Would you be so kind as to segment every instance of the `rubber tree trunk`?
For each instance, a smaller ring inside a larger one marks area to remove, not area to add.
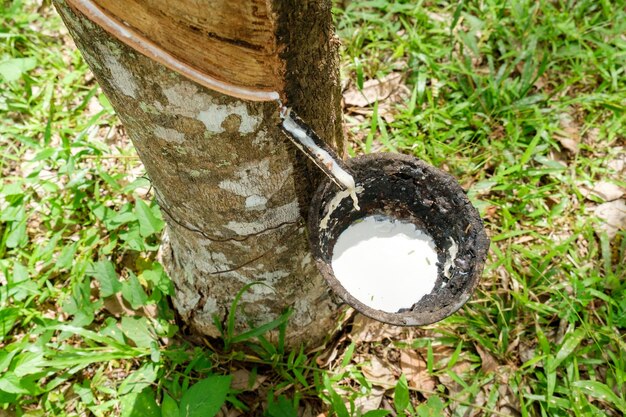
[[[243,296],[237,312],[238,330],[260,325],[275,319],[289,307],[293,310],[287,333],[289,343],[317,343],[333,328],[338,305],[313,263],[308,247],[305,220],[312,192],[319,175],[287,140],[278,128],[278,106],[276,102],[253,102],[239,99],[204,88],[125,45],[72,7],[69,0],[55,0],[56,6],[77,45],[122,121],[151,179],[167,225],[161,258],[176,288],[174,305],[180,315],[196,334],[219,337],[213,316],[224,321],[235,296],[246,285],[260,280],[264,285],[253,285]],[[337,46],[331,23],[331,2],[327,0],[207,1],[201,9],[196,1],[169,2],[153,0],[145,13],[161,6],[179,26],[176,33],[164,36],[184,40],[186,22],[195,22],[190,32],[205,34],[208,41],[238,46],[231,54],[257,53],[256,70],[263,70],[266,64],[272,68],[263,80],[242,80],[252,86],[277,87],[284,101],[335,147],[342,148]],[[212,25],[208,20],[235,4],[253,13],[256,27],[263,27],[264,38],[239,40],[232,38],[238,33],[246,37],[246,31],[228,28],[239,20],[220,22],[227,34],[216,34],[201,25]],[[217,59],[231,73],[224,76],[234,78],[240,73],[250,78],[249,69],[233,55],[231,68],[200,45],[201,37],[189,41],[189,48],[206,55],[194,57],[209,72]],[[143,2],[131,1],[125,5],[135,18],[140,12],[132,9]]]

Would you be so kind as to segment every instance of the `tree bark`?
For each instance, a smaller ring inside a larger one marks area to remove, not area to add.
[[[278,103],[245,101],[207,89],[128,47],[70,6],[71,1],[55,0],[56,7],[86,60],[123,123],[152,181],[167,227],[162,250],[162,260],[175,286],[174,306],[184,321],[199,335],[220,336],[212,317],[225,320],[234,297],[246,285],[259,280],[266,285],[254,285],[243,295],[237,313],[238,331],[274,320],[289,307],[293,310],[286,335],[290,344],[319,342],[334,326],[338,303],[314,265],[308,246],[305,217],[319,174],[279,131]],[[168,11],[156,15],[174,19],[183,28],[191,22],[201,22],[202,32],[211,33],[201,45],[203,36],[193,38],[193,49],[212,57],[212,49],[241,55],[248,49],[266,54],[260,62],[272,62],[264,76],[277,78],[255,82],[245,66],[215,71],[222,80],[254,87],[278,88],[283,100],[314,127],[333,146],[343,149],[340,109],[337,46],[331,23],[331,5],[329,0],[245,0],[242,7],[270,20],[263,28],[262,37],[236,42],[237,31],[227,27],[221,36],[206,26],[215,23],[213,10],[228,10],[227,0],[171,2],[152,0],[148,4]],[[220,38],[227,45],[244,46],[238,50],[219,47]],[[195,8],[182,8],[181,3],[196,4]],[[176,43],[184,39],[179,32]]]

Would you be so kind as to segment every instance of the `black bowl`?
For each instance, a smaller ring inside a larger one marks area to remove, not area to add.
[[[329,180],[322,183],[314,195],[308,218],[309,238],[313,255],[320,271],[334,292],[358,311],[376,320],[394,325],[415,326],[430,324],[442,320],[455,312],[467,302],[478,284],[487,254],[489,242],[479,215],[454,177],[415,158],[400,154],[381,153],[362,156],[348,160],[347,165],[353,172],[357,186],[360,210],[356,210],[347,192],[342,192]],[[333,250],[338,238],[345,229],[358,220],[371,215],[381,215],[412,223],[432,237],[435,243],[438,259],[438,275],[433,291],[416,302],[411,308],[392,313],[371,308],[354,298],[341,284],[333,274],[332,266]]]

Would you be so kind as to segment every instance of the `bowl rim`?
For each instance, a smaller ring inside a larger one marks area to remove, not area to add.
[[[413,156],[384,152],[359,156],[347,160],[346,164],[349,168],[385,159],[392,163],[410,164],[429,171],[439,180],[445,181],[447,187],[452,187],[451,191],[459,193],[467,200],[465,205],[472,224],[481,226],[477,231],[475,245],[474,272],[464,287],[460,292],[456,302],[434,310],[424,311],[388,312],[372,308],[358,300],[343,287],[340,282],[334,275],[331,265],[323,259],[323,254],[319,244],[320,227],[322,206],[325,196],[331,191],[337,193],[341,191],[328,179],[323,180],[316,189],[310,204],[307,223],[310,248],[317,267],[333,292],[349,305],[361,313],[375,320],[389,324],[403,326],[421,326],[431,324],[442,320],[455,313],[469,300],[479,283],[484,267],[490,243],[485,231],[484,226],[477,209],[471,204],[464,191],[453,176]],[[371,214],[364,213],[363,218]]]

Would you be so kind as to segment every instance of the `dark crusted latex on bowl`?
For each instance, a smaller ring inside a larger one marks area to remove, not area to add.
[[[413,326],[430,324],[442,320],[455,312],[468,300],[478,284],[487,254],[489,243],[479,215],[454,177],[415,158],[400,154],[378,153],[351,159],[347,164],[353,172],[356,184],[364,189],[358,193],[360,210],[356,211],[349,197],[344,198],[330,216],[325,229],[320,224],[328,212],[330,200],[340,191],[332,182],[326,181],[319,186],[313,199],[308,218],[309,238],[316,264],[334,292],[350,305],[362,313],[374,319],[391,324]],[[391,313],[371,308],[357,300],[343,288],[334,275],[331,266],[334,246],[341,233],[355,221],[370,215],[382,215],[413,223],[432,237],[437,247],[438,261],[438,275],[433,292],[425,296],[410,308]],[[444,275],[444,268],[452,242],[452,238],[458,246],[458,253],[449,270],[449,279]]]

